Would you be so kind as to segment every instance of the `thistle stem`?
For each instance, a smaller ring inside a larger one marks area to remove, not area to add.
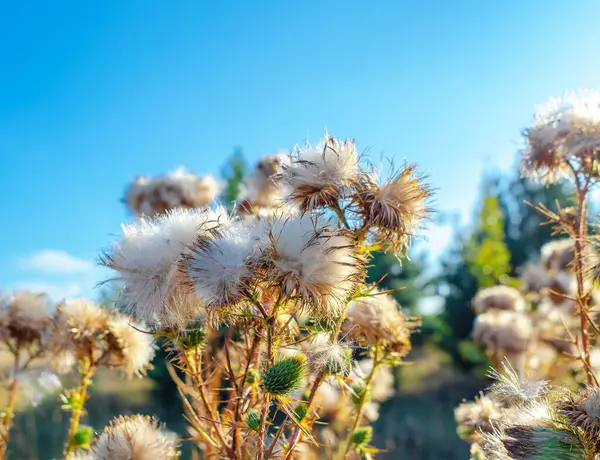
[[[73,450],[77,447],[75,441],[76,434],[79,426],[80,419],[84,412],[85,400],[86,402],[88,388],[92,382],[92,378],[96,369],[94,365],[88,364],[80,373],[80,382],[72,398],[71,404],[72,412],[69,424],[69,430],[63,453],[63,458],[66,459]]]
[[[372,381],[380,361],[378,361],[379,356],[379,347],[377,346],[375,351],[375,355],[373,359],[373,366],[371,371],[365,381],[365,386],[362,391],[359,402],[357,406],[356,413],[354,420],[347,436],[345,450],[342,458],[346,459],[352,446],[352,440],[353,434],[357,427],[360,421],[365,403],[366,403]]]
[[[264,455],[265,439],[266,431],[267,417],[269,410],[271,399],[269,394],[265,392],[265,399],[264,399],[261,411],[261,420],[258,433],[257,452],[256,460],[264,460]]]
[[[593,374],[590,361],[590,342],[588,312],[588,305],[589,297],[586,291],[583,274],[584,268],[585,240],[587,236],[587,215],[586,211],[588,192],[587,188],[582,188],[578,180],[577,183],[578,216],[575,225],[575,271],[577,282],[577,296],[580,324],[582,354],[582,359],[586,374],[586,379],[589,386],[596,386],[596,380]]]
[[[322,370],[318,375],[314,382],[310,392],[309,396],[306,403],[307,409],[307,414],[309,414],[315,397],[318,389],[324,378],[325,374]],[[294,449],[298,442],[300,441],[302,432],[299,425],[297,425],[293,433],[289,443],[288,449],[283,459],[284,460],[290,459],[293,454]]]
[[[5,416],[2,425],[2,439],[0,441],[0,459],[4,459],[6,454],[10,437],[10,431],[14,418],[14,410],[19,390],[17,377],[20,370],[20,347],[18,344],[14,354],[13,375],[10,383],[9,394],[9,399],[7,407],[5,411]]]

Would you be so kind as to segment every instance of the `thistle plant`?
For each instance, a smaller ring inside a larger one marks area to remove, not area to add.
[[[403,255],[429,215],[430,191],[411,164],[383,179],[377,170],[362,168],[354,141],[341,141],[327,135],[319,145],[294,148],[291,154],[263,158],[246,182],[242,198],[232,214],[220,206],[189,207],[175,205],[152,215],[148,212],[134,223],[123,227],[123,235],[102,257],[102,263],[115,270],[124,287],[119,301],[133,320],[142,322],[155,336],[164,338],[170,359],[169,369],[182,398],[192,440],[204,455],[236,459],[292,458],[302,451],[326,451],[339,458],[370,456],[377,450],[369,445],[372,436],[369,422],[376,418],[376,404],[393,393],[393,379],[388,369],[399,364],[410,350],[410,334],[418,322],[406,317],[392,296],[365,282],[366,268],[373,251],[384,250]],[[326,393],[335,394],[338,408],[345,407],[347,417],[334,427],[326,424]]]
[[[49,300],[46,295],[24,291],[11,295],[3,295],[0,299],[0,344],[10,352],[12,359],[11,374],[8,380],[8,403],[1,413],[0,440],[0,458],[4,458],[10,438],[10,433],[13,422],[19,390],[19,378],[28,368],[35,359],[43,357],[47,351],[45,345],[51,320],[51,314]]]
[[[522,155],[522,173],[534,180],[549,184],[559,181],[570,182],[574,191],[573,202],[567,208],[540,203],[536,208],[546,219],[560,238],[542,247],[540,260],[523,267],[521,289],[499,286],[480,291],[472,303],[477,314],[473,334],[474,339],[485,346],[496,369],[491,375],[498,381],[474,403],[463,404],[455,412],[460,434],[473,445],[472,457],[496,459],[542,459],[551,458],[596,459],[600,454],[596,431],[597,388],[598,382],[594,373],[594,351],[591,347],[597,343],[596,314],[592,308],[598,303],[597,274],[597,237],[589,230],[595,225],[588,214],[589,196],[597,187],[600,144],[600,92],[583,91],[552,99],[539,109],[531,126],[524,131],[526,146]],[[552,380],[553,385],[543,382],[535,382],[536,378]]]

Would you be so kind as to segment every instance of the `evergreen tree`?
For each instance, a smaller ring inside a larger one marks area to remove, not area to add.
[[[222,171],[222,175],[226,183],[225,187],[222,193],[221,198],[223,204],[231,206],[237,199],[239,197],[244,178],[247,170],[247,166],[241,147],[236,147],[232,155],[225,166]]]

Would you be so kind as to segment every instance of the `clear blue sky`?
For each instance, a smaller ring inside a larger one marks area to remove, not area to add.
[[[119,231],[119,224],[130,219],[119,201],[130,178],[139,174],[157,174],[183,165],[192,171],[217,173],[235,145],[242,146],[250,162],[260,154],[291,146],[307,137],[316,141],[326,128],[339,137],[352,137],[376,159],[382,155],[418,162],[438,191],[437,207],[443,211],[458,210],[467,215],[474,202],[482,171],[512,165],[520,141],[519,134],[536,104],[569,88],[600,87],[600,63],[598,58],[600,2],[589,0],[435,1],[243,2],[221,1],[133,1],[5,2],[0,7],[0,191],[0,288],[44,286],[56,293],[88,292],[91,282],[104,275],[89,264]],[[47,266],[61,260],[59,270]]]

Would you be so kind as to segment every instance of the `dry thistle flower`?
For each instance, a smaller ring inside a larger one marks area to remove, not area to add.
[[[454,409],[454,416],[458,426],[457,433],[461,438],[471,442],[477,441],[484,433],[493,431],[493,422],[501,417],[501,411],[499,405],[487,395],[480,394],[474,401],[466,402],[462,403]]]
[[[329,225],[307,215],[294,218],[278,218],[273,221],[269,230],[270,247],[263,254],[262,262],[265,272],[265,278],[280,289],[285,298],[295,300],[301,308],[318,317],[335,317],[340,315],[347,299],[363,276],[363,258],[352,240],[341,232],[334,229]]]
[[[112,420],[97,439],[92,448],[93,458],[97,460],[175,460],[179,458],[179,447],[176,435],[168,431],[154,419],[148,416],[136,415],[126,417],[120,416]]]
[[[43,332],[51,322],[51,316],[49,300],[46,295],[27,291],[23,291],[12,295],[3,296],[0,300],[0,337],[15,340],[22,344],[35,342],[41,340]]]
[[[577,159],[585,164],[593,161],[600,147],[600,92],[584,90],[577,92],[568,92],[563,97],[550,99],[546,104],[541,107],[535,116],[531,127],[525,130],[524,134],[527,142],[527,146],[523,154],[522,171],[533,179],[548,183],[556,182],[569,174],[568,160]]]
[[[290,164],[283,166],[283,170],[277,179],[290,188],[288,200],[298,205],[303,212],[323,206],[335,205],[344,196],[346,189],[355,179],[358,173],[358,157],[354,141],[340,141],[326,134],[324,141],[314,147],[298,148]]]
[[[101,263],[119,272],[119,278],[125,285],[121,299],[129,313],[138,319],[150,325],[183,325],[187,321],[193,319],[199,312],[198,303],[190,289],[185,289],[186,277],[179,265],[184,255],[192,253],[190,247],[197,238],[214,233],[216,228],[222,228],[231,220],[223,208],[215,210],[173,210],[154,218],[143,218],[136,224],[123,226],[123,239],[114,245],[113,250],[101,259]]]
[[[558,405],[558,410],[559,414],[566,418],[571,425],[581,428],[592,439],[597,439],[600,434],[600,388],[591,387],[580,393],[574,394],[570,394],[562,401]]]
[[[574,255],[574,242],[570,239],[560,239],[558,240],[554,240],[544,244],[541,248],[541,264],[549,271],[556,272],[560,272],[568,269],[572,263]]]
[[[530,341],[533,330],[531,320],[528,316],[523,313],[507,310],[490,310],[476,317],[472,334],[475,341],[481,343],[489,350],[494,353],[504,353],[506,357],[513,354],[520,355],[526,351]]]
[[[191,249],[191,253],[184,256],[184,267],[187,272],[200,301],[210,309],[215,310],[222,307],[231,310],[235,310],[238,303],[247,298],[251,290],[255,285],[255,267],[266,239],[264,237],[265,227],[263,221],[255,221],[247,224],[237,221],[222,230],[216,228],[214,237],[202,236],[197,239]]]
[[[241,213],[250,214],[254,214],[264,211],[269,211],[279,207],[282,203],[283,197],[283,192],[280,182],[276,176],[283,166],[289,164],[289,156],[286,154],[275,154],[260,159],[257,164],[253,172],[245,178],[241,195],[237,208]]]
[[[347,321],[344,326],[349,335],[372,344],[383,342],[387,347],[403,356],[410,352],[410,337],[411,331],[417,324],[406,319],[399,304],[392,295],[385,293],[380,293],[377,289],[373,289],[369,294],[352,301],[347,310]]]
[[[150,215],[177,208],[200,208],[214,202],[219,192],[219,185],[212,176],[199,177],[180,168],[174,172],[154,178],[140,177],[133,180],[128,189],[124,201],[132,212],[138,215]]]
[[[525,300],[520,292],[516,289],[508,286],[499,285],[491,287],[480,289],[474,298],[472,302],[476,314],[480,314],[493,309],[504,310],[510,310],[518,312],[525,312],[527,307]]]
[[[363,219],[363,227],[370,228],[375,237],[375,243],[393,251],[399,253],[408,247],[412,239],[421,229],[430,212],[427,201],[431,193],[428,187],[423,183],[423,179],[417,175],[415,165],[405,165],[402,170],[390,177],[387,181],[381,182],[376,171],[362,174],[356,184],[356,192],[359,205],[358,213]]]
[[[107,331],[110,314],[92,302],[84,299],[76,299],[58,305],[48,342],[48,346],[52,353],[52,366],[55,371],[64,373],[69,371],[76,362],[78,356],[90,357],[100,345],[98,338],[103,336]]]
[[[110,365],[122,369],[125,375],[130,378],[134,375],[143,376],[149,367],[155,353],[154,337],[152,334],[143,332],[145,326],[121,315],[114,315],[107,323],[107,334],[106,339],[112,351],[110,358]]]

